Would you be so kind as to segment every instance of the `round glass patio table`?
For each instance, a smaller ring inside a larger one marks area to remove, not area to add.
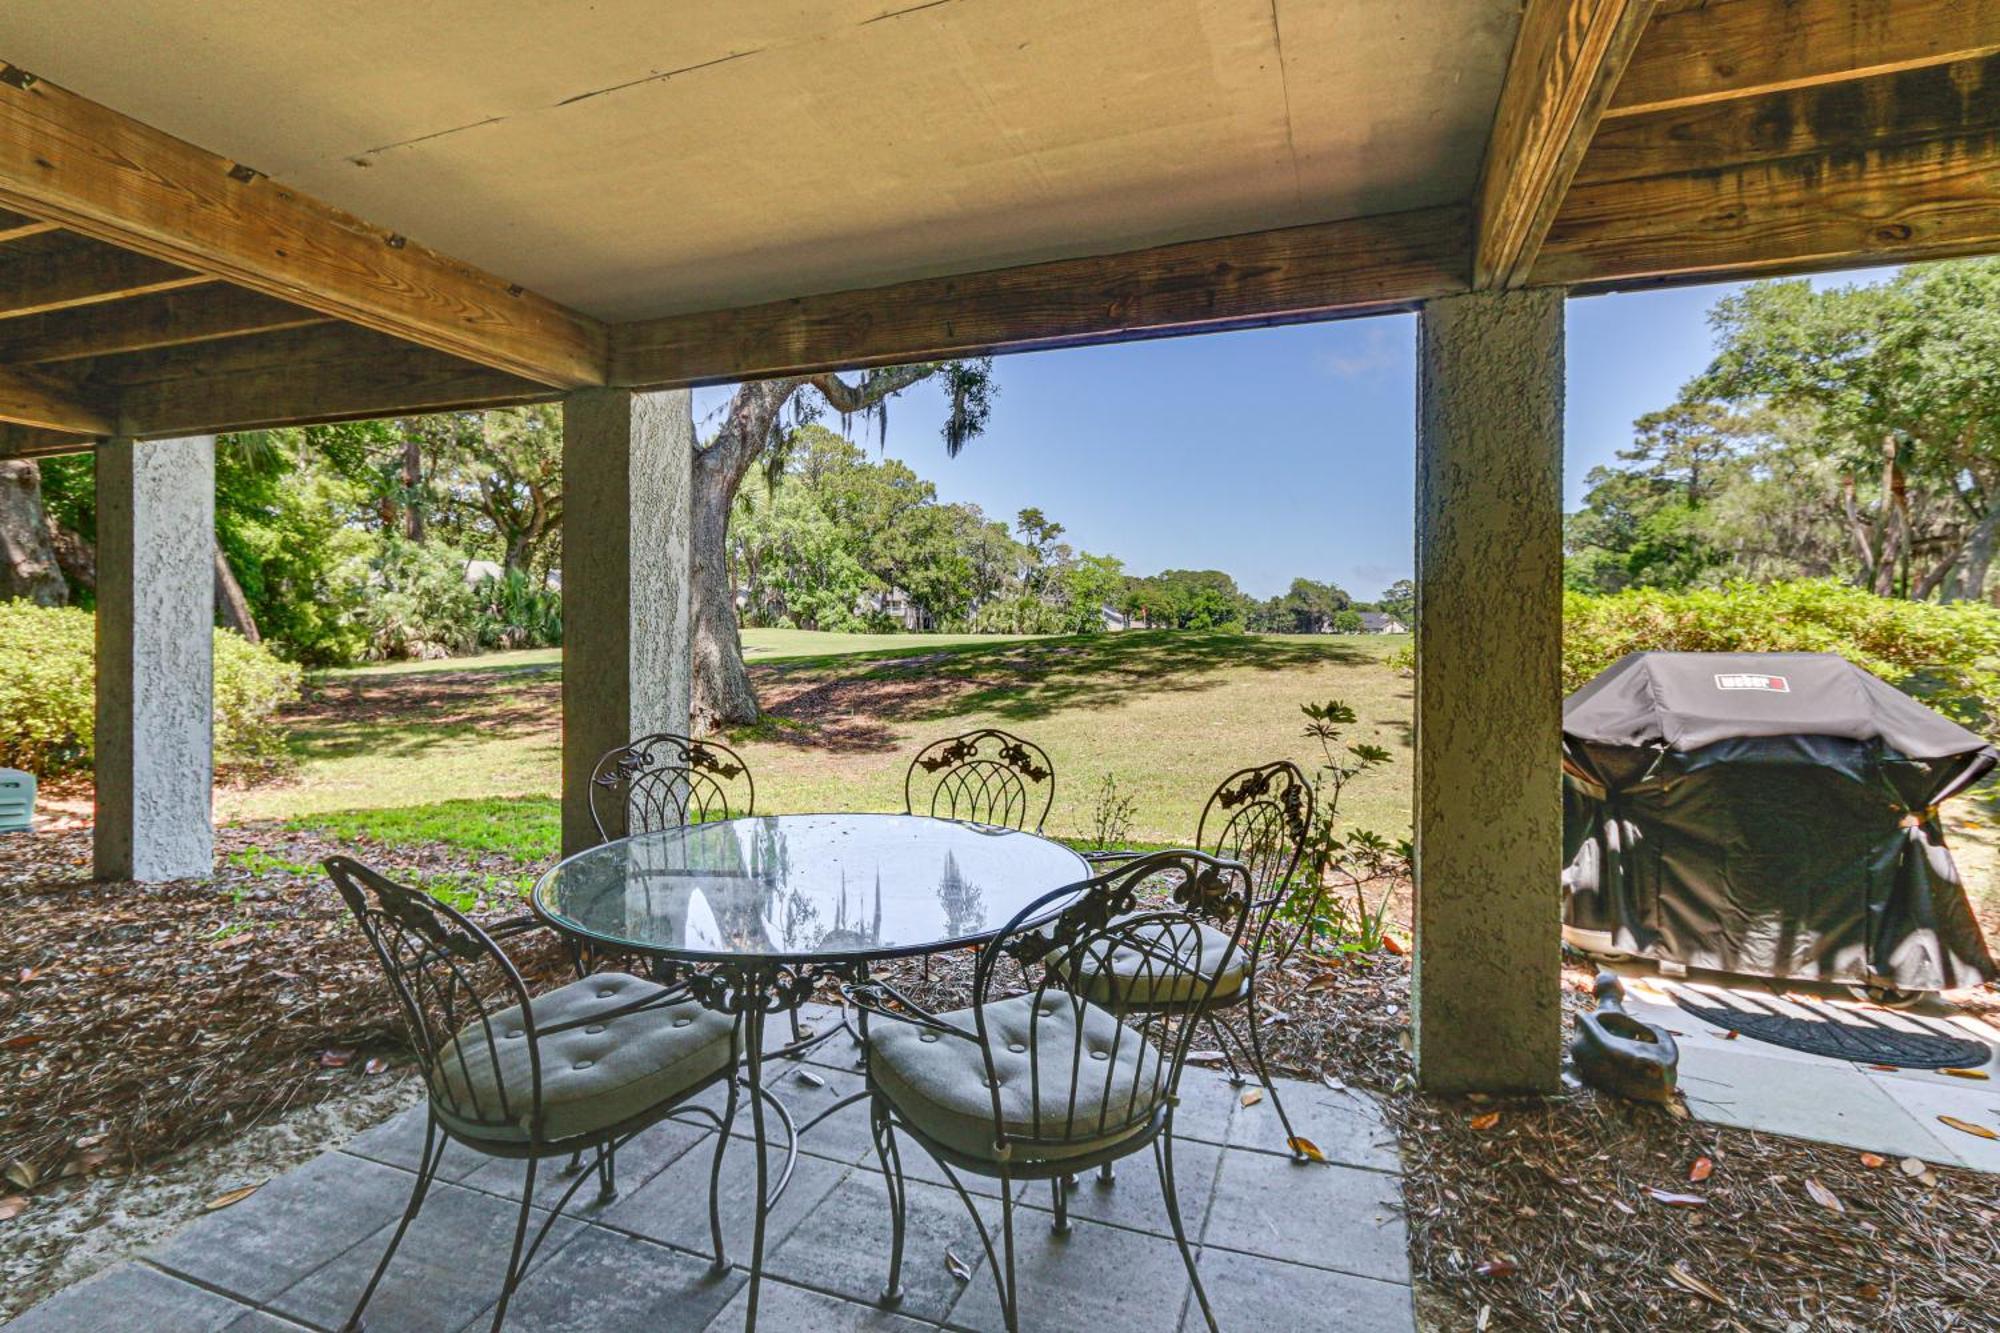
[[[607,842],[568,857],[543,875],[530,896],[535,913],[562,934],[616,952],[639,953],[660,961],[661,980],[685,978],[704,1007],[741,1016],[745,1079],[754,1130],[757,1182],[746,1328],[755,1329],[767,1214],[789,1181],[800,1135],[838,1109],[867,1097],[864,1091],[833,1104],[801,1128],[763,1084],[764,1026],[768,1014],[797,1010],[823,979],[863,980],[872,961],[945,951],[989,941],[1026,906],[1054,890],[1090,877],[1081,855],[1034,833],[914,815],[807,814],[746,817],[674,828]],[[789,1131],[785,1166],[774,1189],[770,1184],[764,1109],[770,1100]],[[1051,917],[1067,902],[1059,899],[1048,907]]]
[[[805,814],[750,817],[681,827],[620,839],[574,854],[546,873],[533,890],[534,910],[561,932],[608,948],[693,964],[755,963],[833,975],[838,965],[942,951],[985,941],[1032,901],[1091,872],[1080,854],[1037,834],[922,816],[867,814]]]

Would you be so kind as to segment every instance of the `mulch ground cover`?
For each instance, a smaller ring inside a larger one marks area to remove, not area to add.
[[[1910,1330],[2000,1328],[2000,1187],[1992,1176],[1700,1124],[1673,1110],[1626,1104],[1578,1087],[1544,1099],[1435,1098],[1412,1090],[1407,961],[1389,952],[1295,959],[1253,1015],[1281,1072],[1364,1089],[1378,1096],[1401,1137],[1413,1263],[1425,1322],[1443,1328]],[[7,1055],[0,1090],[0,1219],[32,1226],[35,1194],[94,1173],[123,1171],[396,1068],[405,1058],[379,975],[316,861],[343,846],[265,826],[221,831],[214,882],[147,886],[91,883],[87,828],[34,839],[0,865],[0,1050]],[[399,848],[362,857],[467,894],[495,884],[473,912],[491,918],[519,911],[508,887],[532,867],[440,849]],[[914,995],[944,1003],[964,993],[972,957],[956,954],[893,973]],[[1567,1006],[1586,1007],[1587,973],[1570,973]],[[538,976],[559,977],[561,959],[553,948],[531,962]]]
[[[25,1209],[29,1194],[75,1176],[125,1171],[197,1141],[324,1098],[348,1081],[382,1075],[404,1058],[400,1029],[378,966],[317,861],[337,851],[357,852],[304,834],[252,828],[220,830],[214,880],[143,886],[90,880],[90,831],[80,828],[10,842],[0,866],[0,1046],[7,1074],[0,1081],[0,1170],[6,1180],[0,1214]],[[432,848],[384,855],[398,873],[449,885],[479,919],[518,913],[522,904],[505,888],[486,894],[474,885],[510,883],[524,868],[508,860]],[[561,965],[551,950],[524,963],[547,976]]]

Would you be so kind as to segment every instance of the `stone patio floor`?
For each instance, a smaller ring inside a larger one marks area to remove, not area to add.
[[[1365,1095],[1288,1081],[1279,1085],[1296,1129],[1323,1149],[1330,1165],[1295,1164],[1269,1100],[1247,1107],[1222,1075],[1189,1067],[1177,1120],[1176,1167],[1184,1215],[1217,1320],[1224,1330],[1411,1329],[1414,1321],[1395,1138]],[[67,1333],[118,1328],[161,1333],[337,1329],[364,1285],[407,1198],[423,1140],[423,1111],[417,1107],[265,1185],[246,1200],[192,1223],[160,1246],[52,1297],[7,1326],[19,1333]],[[888,1207],[861,1103],[838,1113],[805,1136],[794,1179],[770,1218],[758,1322],[768,1330],[1000,1329],[997,1293],[969,1214],[927,1155],[902,1141],[910,1192],[903,1303],[892,1313],[874,1303],[887,1274]],[[746,1143],[725,1158],[723,1219],[733,1267],[717,1276],[709,1264],[706,1129],[669,1122],[648,1131],[618,1155],[620,1196],[600,1207],[586,1183],[553,1229],[509,1309],[508,1327],[592,1331],[735,1329],[744,1325],[754,1159]],[[1089,1174],[1070,1193],[1071,1232],[1053,1233],[1047,1182],[1019,1185],[1016,1222],[1023,1327],[1097,1333],[1203,1327],[1168,1223],[1150,1151],[1122,1161],[1110,1186]],[[367,1312],[369,1328],[406,1333],[485,1328],[498,1292],[525,1168],[451,1147],[432,1191]],[[843,1033],[800,1062],[770,1062],[765,1077],[801,1121],[860,1087],[853,1043]],[[998,1183],[966,1177],[992,1227],[998,1225]],[[559,1162],[545,1164],[535,1197],[554,1200],[564,1185]],[[973,1271],[969,1281],[952,1275],[947,1252]]]
[[[1679,1088],[1696,1120],[1841,1145],[1894,1157],[1918,1157],[1929,1163],[2000,1174],[2000,1144],[1949,1126],[1940,1117],[1947,1116],[2000,1132],[2000,1029],[1934,999],[1907,1013],[1864,1007],[1869,1021],[1976,1040],[1987,1045],[1989,1056],[1963,1077],[1928,1069],[1888,1068],[1812,1054],[1746,1038],[1731,1038],[1673,1002],[1673,992],[1686,988],[1703,1005],[1780,1012],[1812,1021],[1858,1021],[1863,1007],[1836,987],[1697,976],[1684,980],[1664,978],[1641,966],[1620,966],[1628,979],[1627,1008],[1633,1015],[1672,1031],[1681,1053]],[[1786,995],[1810,994],[1817,1010],[1800,1007]]]

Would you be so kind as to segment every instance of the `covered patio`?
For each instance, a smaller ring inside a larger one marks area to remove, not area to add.
[[[1301,1173],[1284,1152],[1269,1105],[1241,1106],[1237,1089],[1213,1072],[1184,1083],[1182,1209],[1201,1239],[1200,1266],[1222,1328],[1287,1327],[1301,1307],[1323,1312],[1327,1327],[1410,1328],[1412,1307],[1394,1135],[1365,1095],[1287,1081],[1285,1092],[1300,1130],[1322,1144],[1332,1165]],[[23,1333],[78,1333],[107,1327],[262,1330],[339,1327],[401,1210],[423,1144],[422,1110],[417,1107],[259,1190],[251,1199],[187,1228],[162,1247],[62,1293],[9,1326]],[[781,1329],[1000,1328],[996,1290],[974,1225],[933,1164],[911,1161],[911,1228],[903,1298],[892,1313],[877,1304],[887,1268],[887,1197],[863,1116],[837,1116],[806,1136],[797,1175],[773,1219],[758,1322]],[[707,1160],[700,1128],[666,1123],[630,1147],[618,1201],[575,1209],[575,1225],[559,1225],[509,1308],[510,1327],[587,1330],[743,1328],[747,1292],[740,1264],[719,1275],[710,1266],[705,1199]],[[1137,1161],[1107,1186],[1092,1176],[1072,1187],[1070,1231],[1057,1232],[1039,1181],[1022,1187],[1023,1328],[1205,1328],[1165,1221],[1153,1173]],[[441,1188],[368,1312],[371,1327],[432,1331],[486,1328],[495,1295],[493,1273],[511,1227],[519,1183],[512,1165],[448,1150]],[[803,1112],[858,1088],[853,1042],[821,1045],[780,1084]],[[737,1237],[748,1227],[747,1178],[736,1176],[724,1197],[725,1223]],[[975,1182],[982,1216],[991,1227],[999,1208],[990,1182]]]
[[[1418,314],[1414,1052],[1420,1085],[1433,1093],[1555,1092],[1563,1040],[1558,929],[1564,300],[1609,291],[2000,251],[2000,5],[1988,0],[1450,0],[1167,0],[1139,5],[1007,0],[728,6],[305,8],[261,0],[222,8],[110,0],[89,26],[54,4],[9,15],[0,57],[0,458],[96,451],[99,524],[95,872],[110,881],[194,878],[211,872],[211,524],[216,432],[560,399],[565,412],[564,848],[594,841],[585,787],[596,757],[634,735],[689,726],[691,386],[1409,310]],[[1367,1111],[1316,1093],[1335,1170],[1298,1188],[1294,1234],[1272,1239],[1229,1210],[1286,1160],[1232,1138],[1247,1115],[1210,1084],[1203,1264],[1237,1273],[1213,1285],[1225,1328],[1272,1322],[1278,1292],[1322,1291],[1331,1328],[1408,1320],[1393,1146]],[[187,1327],[333,1326],[339,1315],[309,1299],[316,1276],[345,1291],[343,1253],[368,1249],[410,1150],[391,1126],[24,1323],[69,1328],[111,1299]],[[768,1306],[791,1326],[900,1326],[864,1302],[866,1166],[816,1149]],[[681,1327],[726,1326],[736,1276],[703,1288],[668,1230],[583,1218],[522,1292],[586,1327],[564,1267],[591,1265],[590,1289]],[[1086,1291],[1123,1245],[1144,1273],[1152,1237],[1109,1216],[1065,1249]],[[903,1317],[979,1328],[983,1278],[961,1285],[924,1255],[936,1302]],[[674,1131],[664,1130],[622,1208],[670,1191]],[[237,1269],[210,1267],[244,1232],[312,1220]],[[815,1224],[850,1230],[855,1284],[811,1252]],[[470,1178],[451,1182],[473,1237],[489,1196]],[[440,1295],[422,1317],[456,1329],[482,1307]]]

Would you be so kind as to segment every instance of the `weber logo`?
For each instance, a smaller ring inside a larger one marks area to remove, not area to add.
[[[1787,678],[1779,675],[1741,673],[1737,674],[1718,674],[1714,677],[1717,688],[1723,690],[1758,690],[1772,692],[1789,693],[1789,684]]]

